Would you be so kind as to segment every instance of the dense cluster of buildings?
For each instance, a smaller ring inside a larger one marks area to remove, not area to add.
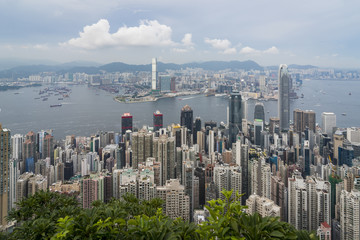
[[[205,122],[194,116],[193,110],[187,105],[183,107],[180,114],[179,123],[167,127],[163,126],[163,114],[157,110],[153,115],[153,126],[146,126],[135,131],[133,127],[133,116],[129,113],[124,113],[121,118],[121,128],[119,132],[100,132],[90,137],[68,136],[62,141],[55,141],[51,130],[11,135],[10,130],[0,127],[0,202],[1,224],[7,226],[5,218],[10,209],[16,207],[15,203],[39,190],[49,190],[75,196],[84,208],[91,208],[92,201],[99,200],[107,202],[114,198],[120,198],[130,192],[140,199],[149,200],[156,197],[164,199],[163,212],[173,218],[181,218],[198,223],[209,217],[204,206],[208,200],[223,197],[221,190],[233,190],[233,198],[238,193],[242,194],[241,203],[248,206],[247,213],[257,212],[263,216],[278,216],[283,221],[291,223],[296,229],[314,231],[323,239],[360,239],[360,129],[354,127],[345,129],[336,128],[336,117],[334,113],[324,112],[321,117],[322,125],[316,125],[316,117],[313,111],[297,109],[293,111],[293,123],[290,122],[290,100],[291,78],[286,65],[281,65],[278,72],[279,115],[265,120],[264,107],[261,103],[256,104],[254,112],[254,122],[247,121],[244,115],[244,99],[241,92],[232,91],[229,98],[227,123]],[[153,63],[153,80],[157,78],[156,59]],[[156,89],[156,81],[152,86]]]

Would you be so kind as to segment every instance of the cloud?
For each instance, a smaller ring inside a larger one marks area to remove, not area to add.
[[[245,47],[240,50],[241,55],[242,54],[279,54],[279,49],[274,46],[262,51],[260,50],[255,49],[248,46]]]
[[[171,50],[178,53],[185,53],[191,51],[189,50],[194,50],[194,43],[192,41],[192,34],[190,33],[186,33],[181,41],[181,44],[177,44],[181,46],[180,47],[174,48]]]
[[[247,46],[243,48],[240,50],[241,55],[242,54],[250,54],[259,53],[259,51]]]
[[[184,37],[181,42],[182,42],[184,46],[193,46],[194,44],[192,41],[192,34],[190,33],[186,33],[184,36]]]
[[[233,54],[237,52],[236,49],[231,47],[231,42],[227,39],[213,39],[205,38],[205,43],[209,44],[214,48],[219,50],[224,54]]]
[[[155,20],[141,20],[139,26],[131,27],[124,26],[120,28],[114,33],[110,33],[110,25],[107,19],[100,19],[98,22],[92,25],[84,27],[82,32],[80,32],[78,38],[73,38],[64,43],[59,44],[63,46],[69,46],[86,49],[97,49],[109,47],[136,46],[167,46],[174,45],[174,43],[171,39],[172,30],[169,26],[161,24]]]
[[[274,46],[272,46],[272,47],[264,51],[264,53],[273,54],[279,54],[279,50]]]

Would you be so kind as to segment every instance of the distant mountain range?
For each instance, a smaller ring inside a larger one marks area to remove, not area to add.
[[[41,72],[55,72],[60,74],[65,72],[72,73],[81,72],[89,74],[96,74],[103,71],[110,72],[122,72],[151,71],[151,64],[139,65],[135,65],[119,62],[115,62],[99,66],[95,63],[88,62],[71,62],[71,63],[52,65],[26,65],[14,67],[9,69],[0,71],[0,78],[10,78],[27,77],[30,75],[37,74]],[[243,70],[261,70],[265,69],[254,61],[249,60],[247,61],[217,61],[197,62],[182,64],[166,63],[158,62],[158,71],[163,72],[167,70],[179,70],[189,68],[199,68],[211,71],[218,71],[227,69],[234,70],[242,69]],[[289,68],[299,68],[303,69],[310,68],[316,68],[315,66],[305,65],[307,66],[294,65],[290,65]],[[266,67],[265,68],[270,69],[277,69],[278,67],[274,66]]]

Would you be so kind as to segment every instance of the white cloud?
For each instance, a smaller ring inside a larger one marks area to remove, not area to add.
[[[267,49],[263,51],[252,48],[248,46],[245,47],[240,50],[241,55],[242,54],[279,54],[279,49],[274,46]]]
[[[236,49],[231,47],[231,42],[227,39],[213,39],[205,38],[205,43],[209,44],[214,48],[219,50],[224,54],[233,54],[237,52]]]
[[[181,42],[182,42],[184,46],[193,46],[194,44],[192,41],[192,34],[190,33],[186,33],[184,36],[184,37]]]
[[[336,57],[340,54],[335,53],[330,56],[335,57]]]
[[[279,54],[279,50],[274,46],[272,46],[272,47],[264,51],[264,53],[273,54]]]
[[[252,54],[259,53],[259,51],[247,46],[243,48],[240,50],[241,55],[242,54]]]
[[[150,21],[148,20],[140,21],[139,26],[131,27],[124,26],[120,28],[114,33],[110,33],[110,24],[106,19],[102,19],[92,25],[84,27],[83,31],[78,34],[81,35],[77,38],[73,38],[64,43],[60,43],[60,45],[67,46],[71,46],[86,49],[96,49],[108,47],[135,46],[165,46],[174,45],[174,43],[171,39],[172,30],[169,26],[161,24],[155,20]]]
[[[190,33],[186,33],[181,41],[180,47],[174,48],[171,50],[178,53],[185,53],[191,51],[189,50],[194,50],[194,43],[192,41],[192,34]]]

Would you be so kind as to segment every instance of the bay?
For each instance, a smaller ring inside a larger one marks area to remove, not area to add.
[[[72,90],[69,98],[58,100],[58,96],[50,96],[47,102],[34,98],[39,97],[38,92],[46,86],[16,90],[0,92],[0,122],[5,128],[9,128],[13,134],[25,134],[30,131],[36,132],[45,129],[53,129],[55,138],[64,139],[66,135],[87,136],[94,135],[98,130],[119,132],[121,127],[121,115],[126,112],[132,113],[134,121],[134,127],[140,128],[144,125],[152,125],[153,112],[160,110],[164,115],[164,126],[180,122],[180,112],[182,107],[187,104],[193,109],[194,117],[199,116],[203,122],[212,120],[218,123],[227,121],[227,113],[228,99],[224,97],[197,95],[160,99],[155,102],[133,103],[129,104],[116,102],[112,99],[115,96],[104,91],[83,85],[66,86]],[[337,123],[338,127],[360,126],[360,81],[338,81],[310,80],[305,82],[297,91],[299,96],[304,93],[304,98],[295,99],[291,100],[291,120],[293,110],[297,108],[304,110],[315,110],[317,122],[321,125],[321,112],[334,112],[337,116]],[[264,102],[266,122],[271,117],[277,116],[277,100]],[[248,100],[247,105],[247,119],[253,122],[253,113],[256,100]],[[50,107],[50,105],[62,103],[62,107]]]

